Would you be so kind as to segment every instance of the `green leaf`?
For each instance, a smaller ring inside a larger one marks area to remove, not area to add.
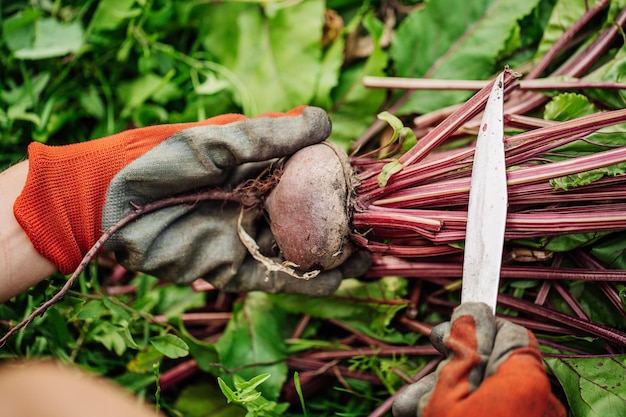
[[[108,309],[104,305],[102,301],[98,299],[90,301],[86,303],[78,314],[77,317],[80,321],[84,320],[95,319],[108,312]]]
[[[622,163],[606,167],[571,175],[550,180],[550,183],[555,190],[567,190],[572,187],[587,185],[592,183],[606,176],[616,176],[626,173],[626,163]]]
[[[203,307],[206,303],[206,293],[194,291],[190,286],[158,286],[158,281],[155,279],[151,279],[152,285],[149,289],[132,307],[147,312],[151,310],[156,313],[165,315],[169,319],[178,319],[181,314],[192,309]],[[133,282],[141,283],[142,278]]]
[[[230,85],[226,80],[218,78],[214,72],[208,71],[202,71],[200,72],[192,71],[194,83],[194,90],[197,94],[202,95],[212,95],[224,90],[230,87]],[[200,75],[202,76],[202,80],[200,79]]]
[[[554,152],[559,154],[580,155],[588,154],[605,150],[626,144],[626,124],[622,123],[604,128],[586,137],[586,140],[579,140],[563,146],[555,148]]]
[[[363,78],[367,76],[384,76],[388,61],[387,52],[381,48],[378,41],[382,32],[382,23],[369,13],[363,17],[364,23],[369,33],[374,39],[374,49],[366,61],[354,64],[342,72],[337,85],[333,92],[334,105],[330,113],[333,125],[333,129],[330,140],[337,144],[346,148],[370,126],[384,101],[386,94],[383,90],[370,89],[363,87]],[[359,26],[352,23],[353,26]]]
[[[592,244],[599,239],[611,232],[597,232],[595,233],[583,233],[546,237],[523,239],[517,239],[511,242],[513,243],[528,247],[540,249],[555,252],[565,252],[588,245]]]
[[[62,346],[72,340],[67,321],[57,308],[51,308],[46,312],[45,321],[46,331],[49,335],[50,342],[60,346]]]
[[[139,352],[131,361],[127,363],[126,368],[128,371],[137,374],[146,374],[154,372],[154,364],[160,364],[164,356],[155,346],[151,346]]]
[[[377,119],[387,122],[392,129],[393,130],[393,134],[392,138],[389,142],[394,142],[399,138],[400,132],[404,127],[404,125],[400,119],[396,116],[392,114],[387,111],[383,111],[377,115]]]
[[[325,50],[321,61],[320,74],[316,84],[316,90],[311,104],[330,110],[332,106],[332,90],[338,85],[341,72],[341,68],[344,62],[344,51],[345,43],[344,38],[340,36]]]
[[[187,330],[182,320],[178,317],[175,317],[170,320],[179,328],[179,333],[189,348],[190,355],[196,360],[199,368],[206,372],[217,374],[216,364],[220,364],[220,357],[214,344],[201,341],[192,336]]]
[[[118,300],[114,298],[103,298],[102,300],[103,304],[109,311],[112,317],[113,317],[118,321],[123,321],[128,322],[132,317],[131,313],[123,306],[117,304]]]
[[[108,30],[116,29],[124,21],[140,14],[141,10],[140,8],[132,9],[132,7],[135,3],[135,0],[107,0],[98,2],[98,6],[92,18],[88,29],[89,31]]]
[[[59,22],[54,18],[51,17],[47,18],[40,18],[35,22],[34,31],[34,37],[31,42],[27,45],[23,42],[23,36],[20,41],[20,48],[13,51],[17,58],[34,60],[65,56],[65,55],[78,52],[82,46],[83,40],[83,32],[82,27],[79,21],[72,22],[67,24]]]
[[[235,401],[236,397],[235,393],[222,378],[218,377],[218,384],[222,392],[226,398],[229,403]]]
[[[267,294],[258,292],[250,292],[244,302],[237,304],[234,309],[233,315],[220,339],[216,344],[222,363],[228,369],[237,370],[236,375],[246,380],[252,379],[258,375],[266,373],[271,374],[271,378],[259,388],[265,398],[274,400],[278,397],[281,389],[287,377],[287,365],[283,360],[286,354],[285,337],[286,314],[275,306]],[[221,375],[229,383],[232,379],[231,375]]]
[[[626,233],[622,232],[623,233],[615,233],[593,245],[590,253],[596,258],[609,268],[614,269],[626,269]]]
[[[606,325],[618,329],[626,329],[626,323],[621,315],[611,303],[607,303],[605,294],[601,292],[596,285],[584,282],[570,282],[570,293],[576,297],[582,307],[590,318],[592,322]]]
[[[284,111],[301,104],[310,103],[315,93],[314,87],[320,72],[321,45],[320,41],[324,19],[324,0],[309,0],[286,5],[270,13],[260,5],[248,4],[223,3],[212,7],[208,18],[214,21],[220,21],[220,25],[207,25],[207,33],[203,41],[205,48],[217,58],[219,62],[233,72],[256,102],[256,108],[251,110],[256,114],[271,111]]]
[[[104,118],[105,114],[105,106],[102,99],[99,94],[95,86],[91,85],[79,96],[80,103],[84,110],[90,115],[98,119]]]
[[[618,289],[619,293],[619,295],[622,305],[623,308],[626,309],[626,286],[625,286],[621,284],[617,284],[616,287]]]
[[[172,72],[163,77],[153,73],[148,73],[144,75],[127,82],[120,83],[117,88],[117,92],[120,99],[125,105],[122,111],[122,117],[127,117],[136,108],[151,98],[155,97],[159,91],[167,86],[169,79],[175,74]]]
[[[127,347],[126,341],[124,338],[122,329],[107,322],[99,322],[98,329],[93,336],[93,340],[101,343],[107,350],[115,352],[116,355],[121,356],[126,351]]]
[[[242,391],[242,393],[249,393],[254,391],[257,387],[270,378],[271,374],[261,374],[252,378],[248,381],[241,379],[235,379],[234,384],[235,382],[235,387],[238,391]]]
[[[293,376],[294,386],[299,398],[302,410],[303,410],[304,417],[308,417],[308,414],[305,403],[304,397],[300,380],[299,375],[300,374],[296,371]]]
[[[10,51],[15,52],[30,47],[35,42],[35,24],[40,15],[39,10],[31,9],[25,9],[7,18],[2,25],[2,31],[3,39]]]
[[[536,6],[539,0],[525,1],[493,0],[480,1],[450,0],[431,1],[425,2],[425,7],[413,12],[398,26],[392,42],[391,55],[398,76],[450,79],[487,79],[497,70],[494,66],[499,55],[520,19],[529,14]],[[401,108],[400,113],[424,113],[454,104],[466,99],[472,93],[459,91],[445,91],[434,93],[427,91],[416,91]]]
[[[39,98],[51,80],[51,74],[47,72],[41,72],[28,81],[29,82],[13,88],[0,91],[0,96],[6,103],[10,105],[9,112],[13,109],[20,109],[17,111],[24,111],[31,108]]]
[[[229,403],[232,402],[240,405],[244,407],[248,410],[247,416],[264,416],[271,417],[283,415],[290,403],[277,403],[262,396],[262,393],[254,389],[260,384],[270,378],[270,374],[261,374],[248,381],[245,380],[238,375],[233,376],[235,387],[233,391],[224,380],[218,377],[218,384]]]
[[[626,415],[626,356],[617,356],[613,357],[589,358],[546,358],[545,361],[561,383],[566,395],[573,417],[597,417]]]
[[[544,120],[565,121],[570,120],[597,112],[598,110],[584,95],[573,93],[564,93],[556,96],[549,102],[546,105],[544,111]]]
[[[385,187],[390,177],[394,174],[401,171],[403,169],[403,165],[397,160],[392,160],[394,161],[388,163],[382,168],[381,172],[378,177],[378,183],[380,187]]]
[[[166,334],[153,338],[150,342],[155,348],[169,358],[174,359],[186,356],[189,354],[189,348],[187,344],[180,338],[174,335],[170,334]]]

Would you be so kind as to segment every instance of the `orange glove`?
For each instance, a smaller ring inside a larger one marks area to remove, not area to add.
[[[436,372],[411,385],[396,398],[393,407],[394,417],[483,417],[488,416],[565,417],[565,409],[552,393],[549,381],[542,365],[542,359],[536,339],[530,331],[505,320],[495,318],[485,303],[464,303],[454,311],[450,322],[436,327],[431,335],[431,340],[436,348],[448,356],[439,366]]]
[[[267,166],[272,160],[292,154],[301,148],[325,140],[330,133],[330,121],[323,109],[302,106],[285,113],[272,113],[249,119],[242,115],[228,114],[195,123],[162,125],[131,130],[97,140],[71,145],[55,147],[34,143],[29,146],[29,171],[26,184],[14,207],[15,216],[38,252],[57,265],[62,273],[67,274],[76,269],[82,258],[106,229],[131,211],[130,202],[145,204],[158,199],[207,187],[228,187],[258,166]],[[184,283],[219,269],[221,286],[226,286],[242,265],[247,252],[239,241],[232,221],[240,211],[236,208],[226,213],[222,202],[212,202],[199,206],[189,214],[187,209],[175,209],[146,215],[117,233],[107,243],[107,249],[120,254],[118,259],[127,258],[134,269],[150,272],[168,269],[163,278]],[[247,223],[253,230],[256,218]],[[333,278],[333,286],[338,286],[339,278]],[[154,264],[163,261],[168,265]]]

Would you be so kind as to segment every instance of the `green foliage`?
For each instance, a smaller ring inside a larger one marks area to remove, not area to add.
[[[537,5],[539,1],[513,2],[502,0],[467,1],[459,0],[427,1],[424,8],[411,14],[398,26],[390,52],[394,62],[394,67],[398,76],[452,79],[486,79],[500,69],[495,67],[502,51],[507,52],[505,47],[519,21],[529,14]],[[402,107],[402,113],[423,113],[458,103],[468,98],[472,93],[455,91],[433,93],[428,91],[416,91]]]
[[[344,279],[341,285],[332,297],[313,298],[297,295],[283,295],[271,296],[275,303],[289,313],[298,314],[306,313],[314,317],[336,319],[357,330],[388,343],[404,343],[413,344],[418,336],[409,334],[403,334],[390,327],[391,322],[397,313],[405,308],[406,304],[402,302],[395,304],[378,304],[371,300],[392,300],[401,298],[406,291],[406,282],[401,279],[389,277],[369,283],[365,283],[350,279]]]
[[[187,344],[180,338],[171,334],[165,334],[151,339],[150,343],[160,352],[167,357],[174,359],[186,356],[189,354],[189,348]]]
[[[555,152],[557,160],[567,158],[569,154],[572,156],[589,154],[603,150],[609,149],[611,145],[622,144],[625,138],[626,124],[612,126],[600,130],[583,140],[579,140],[557,148]],[[596,106],[584,95],[572,93],[565,93],[554,96],[546,105],[544,111],[544,118],[548,120],[563,121],[570,120],[598,112]],[[623,174],[626,170],[626,162],[568,176],[551,179],[550,183],[556,189],[567,190],[572,187],[588,185],[606,176],[614,176]]]
[[[556,96],[548,103],[546,105],[544,111],[544,120],[565,121],[591,114],[598,111],[598,110],[589,100],[586,96],[580,94],[570,93],[564,93]]]
[[[218,62],[231,70],[245,89],[251,100],[251,115],[271,111],[285,111],[297,105],[310,102],[315,92],[311,87],[317,83],[322,68],[320,60],[322,52],[320,41],[323,23],[324,4],[323,0],[312,0],[296,3],[290,7],[277,3],[260,4],[232,3],[213,4],[198,10],[200,20],[219,21],[220,25],[205,25],[201,34],[203,45],[208,53]],[[296,39],[298,48],[291,47]]]
[[[585,10],[584,0],[481,0],[432,0],[409,12],[394,11],[396,20],[387,19],[387,3],[350,0],[321,1],[217,2],[158,0],[24,1],[0,2],[0,169],[25,158],[27,144],[34,140],[53,145],[69,144],[113,134],[128,128],[199,120],[230,111],[253,116],[266,111],[283,111],[300,104],[315,104],[328,110],[334,124],[331,139],[346,149],[367,130],[393,94],[363,87],[363,77],[385,75],[458,79],[488,79],[507,65],[523,67],[539,60]],[[208,296],[185,286],[161,285],[153,278],[141,274],[130,283],[138,289],[133,294],[111,295],[101,288],[103,280],[95,265],[80,279],[79,287],[0,349],[1,359],[53,357],[108,376],[175,415],[194,416],[286,415],[287,404],[277,402],[289,375],[286,356],[314,348],[341,349],[347,346],[323,332],[322,320],[333,319],[358,332],[389,344],[410,345],[423,341],[414,333],[398,330],[393,321],[406,309],[407,281],[393,276],[370,282],[346,280],[333,297],[313,298],[294,295],[247,294],[236,303],[232,316],[218,340],[203,340],[185,326],[181,316],[206,306]],[[304,415],[367,415],[403,383],[394,370],[410,374],[424,365],[423,358],[357,356],[346,362],[353,370],[370,372],[382,379],[383,387],[350,379],[343,388],[329,387],[316,399],[307,398],[294,378]],[[623,414],[623,391],[624,358],[604,359],[602,369],[592,362],[555,359],[547,362],[562,384],[575,416]],[[593,244],[592,255],[613,268],[626,269],[623,234],[592,233],[527,240],[518,242],[559,253]],[[624,90],[586,90],[578,94],[554,94],[543,115],[550,120],[566,120],[607,107],[624,107]],[[16,324],[59,289],[66,278],[58,274],[0,306],[0,323]],[[577,141],[557,149],[560,156],[587,154],[625,143],[626,129],[623,125],[600,130],[587,141]],[[462,102],[470,92],[415,92],[397,114],[421,113]],[[568,286],[586,312],[598,322],[624,328],[591,286]],[[164,394],[156,380],[177,363],[194,359],[202,372],[199,379]],[[610,51],[585,79],[622,82],[626,61],[624,47]],[[322,45],[324,14],[330,7],[338,11],[345,22],[337,37]],[[625,165],[558,180],[561,188],[585,184],[605,175],[623,173]],[[596,26],[609,25],[625,3],[612,0],[610,9],[596,19]],[[288,340],[297,320],[306,314],[313,319],[298,340]],[[346,53],[356,38],[370,45],[367,53],[348,59]],[[511,283],[513,295],[536,287],[535,281]],[[409,134],[396,117],[387,116],[398,138]],[[559,343],[600,344],[566,335]],[[401,166],[389,165],[382,182]],[[620,297],[626,307],[626,288],[619,285]],[[434,312],[423,320],[440,321],[442,317]],[[564,51],[557,61],[562,63],[573,51]],[[567,308],[562,301],[553,301],[561,310]],[[593,32],[580,48],[596,37]]]
[[[349,66],[339,74],[336,87],[332,90],[331,95],[333,103],[330,110],[333,128],[331,140],[347,148],[355,139],[371,125],[384,101],[385,97],[385,91],[364,88],[362,81],[365,76],[383,76],[388,63],[388,56],[386,50],[379,44],[383,33],[383,25],[368,8],[363,8],[360,14],[347,24],[347,29],[354,31],[358,30],[361,23],[373,41],[373,49],[367,58],[363,61],[359,61]]]
[[[587,9],[587,3],[583,0],[558,0],[553,9],[536,52],[538,58],[542,57],[550,48],[557,41],[562,38],[564,32],[569,28],[584,14]]]
[[[228,369],[238,371],[233,375],[221,375],[226,381],[231,382],[234,377],[248,379],[263,373],[271,375],[267,381],[260,389],[264,396],[272,400],[277,399],[283,384],[286,380],[288,368],[284,361],[286,354],[286,316],[284,311],[276,307],[267,294],[255,292],[249,294],[243,302],[236,305],[233,312],[233,316],[220,339],[215,345],[219,354],[222,364]]]
[[[615,356],[612,357],[568,359],[564,358],[549,358],[545,360],[552,372],[556,375],[564,389],[571,409],[571,416],[576,417],[596,417],[611,415],[623,415],[626,411],[626,397],[624,387],[626,383],[626,356]]]
[[[290,404],[284,403],[277,403],[263,397],[261,392],[256,389],[257,387],[270,378],[270,374],[261,374],[247,381],[236,375],[234,378],[234,391],[223,379],[218,378],[219,387],[229,403],[239,404],[247,409],[246,417],[271,417],[283,415]]]
[[[624,250],[623,243],[626,237],[624,233],[616,233],[596,243],[591,250],[591,253],[608,267],[614,269],[626,269],[626,251]]]

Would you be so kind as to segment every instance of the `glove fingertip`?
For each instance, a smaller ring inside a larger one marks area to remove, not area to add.
[[[416,382],[405,387],[405,389],[397,395],[392,405],[392,413],[394,417],[419,417],[418,412],[418,405],[423,397],[430,394],[436,385],[437,379],[437,373],[431,373]]]
[[[449,333],[450,326],[450,322],[444,322],[435,326],[431,331],[429,338],[432,345],[442,354],[447,355],[449,349],[445,346],[444,339],[446,333]]]
[[[302,115],[309,126],[311,134],[318,141],[315,143],[321,142],[329,137],[332,130],[332,126],[330,118],[326,111],[321,108],[312,106],[307,106],[302,109]]]

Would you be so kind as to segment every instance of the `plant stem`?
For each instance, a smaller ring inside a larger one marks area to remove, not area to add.
[[[415,78],[385,77],[376,77],[370,76],[364,78],[363,82],[365,87],[377,89],[427,90],[439,91],[458,90],[469,90],[471,91],[483,89],[491,83],[487,80],[454,80]],[[626,84],[617,82],[608,82],[579,80],[565,81],[545,79],[518,80],[520,90],[561,90],[594,89],[626,89]]]

